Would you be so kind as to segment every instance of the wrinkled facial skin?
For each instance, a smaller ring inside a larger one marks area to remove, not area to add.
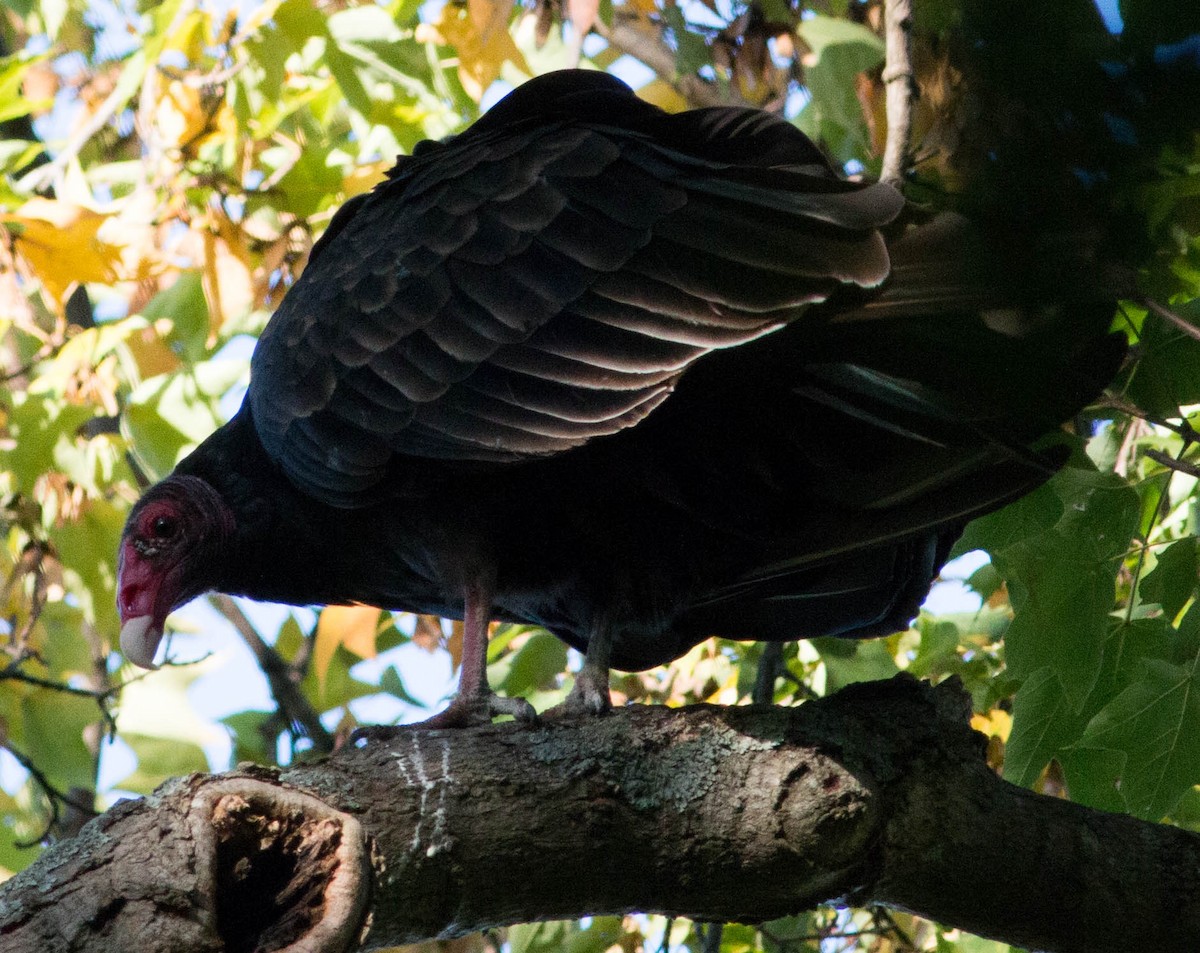
[[[203,569],[217,564],[212,558],[221,551],[233,530],[233,516],[213,487],[196,477],[174,476],[153,487],[132,510],[123,534],[118,558],[118,607],[122,623],[120,640],[122,651],[131,662],[145,668],[152,668],[165,621],[171,611],[211,588],[215,583]]]

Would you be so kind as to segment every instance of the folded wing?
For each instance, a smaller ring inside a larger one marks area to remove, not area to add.
[[[684,370],[705,354],[769,333],[843,286],[873,287],[888,275],[889,257],[877,229],[897,215],[902,200],[885,185],[862,186],[837,180],[810,142],[786,122],[754,110],[712,109],[670,116],[636,99],[626,86],[603,74],[557,73],[523,86],[467,132],[402,160],[386,183],[342,209],[272,320],[255,353],[249,401],[257,431],[268,452],[301,490],[332,505],[353,506],[368,501],[399,455],[500,464],[555,454],[638,423],[665,401]]]

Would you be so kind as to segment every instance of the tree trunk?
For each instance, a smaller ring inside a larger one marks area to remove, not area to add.
[[[415,730],[279,774],[256,769],[172,781],[145,800],[120,804],[0,889],[0,946],[8,953],[52,951],[278,951],[314,953],[377,948],[533,920],[641,911],[719,921],[761,921],[800,911],[826,899],[883,903],[1015,944],[1053,951],[1200,950],[1200,836],[1090,809],[1010,786],[986,768],[982,738],[968,728],[969,704],[956,684],[935,689],[902,676],[888,682],[860,684],[799,708],[628,707],[605,717],[526,728],[508,724],[463,730]]]

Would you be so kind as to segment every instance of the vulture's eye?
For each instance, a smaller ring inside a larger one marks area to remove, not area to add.
[[[158,516],[152,521],[150,529],[154,538],[161,540],[167,539],[174,535],[177,529],[177,521],[171,517],[165,516]]]

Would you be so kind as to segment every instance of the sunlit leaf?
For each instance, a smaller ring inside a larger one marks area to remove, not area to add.
[[[141,458],[152,473],[165,476],[185,452],[209,435],[224,422],[219,406],[219,399],[245,376],[245,362],[234,360],[220,360],[202,363],[175,374],[165,375],[146,381],[131,394],[122,419]]]
[[[33,198],[23,206],[20,214],[0,214],[0,222],[8,226],[18,253],[25,259],[54,302],[61,307],[69,288],[78,282],[107,282],[117,279],[116,267],[121,257],[120,248],[98,237],[98,232],[107,220],[107,216],[70,203]]]
[[[577,921],[552,921],[513,927],[508,932],[508,939],[512,953],[603,953],[617,943],[623,933],[621,917],[597,917],[592,919],[587,927],[581,927]]]
[[[382,610],[366,606],[329,606],[322,611],[318,620],[313,657],[313,668],[322,687],[331,661],[338,647],[343,647],[361,659],[374,657],[376,650],[375,642]]]
[[[850,639],[823,638],[810,640],[820,655],[826,669],[825,693],[829,694],[853,682],[892,678],[899,670],[883,640],[858,641]]]
[[[523,57],[496,11],[502,7],[479,0],[484,5],[478,17],[473,17],[465,9],[447,3],[434,20],[418,29],[417,40],[453,46],[457,50],[459,59],[458,78],[468,95],[477,102],[488,88],[499,77],[502,64],[511,61],[526,75],[533,75]]]
[[[117,715],[118,728],[122,735],[136,735],[201,746],[219,741],[220,731],[214,725],[199,716],[187,701],[187,688],[204,674],[224,664],[213,658],[195,664],[183,666],[165,666],[152,673],[141,673],[128,664],[124,670],[128,678],[121,692],[121,701]]]

